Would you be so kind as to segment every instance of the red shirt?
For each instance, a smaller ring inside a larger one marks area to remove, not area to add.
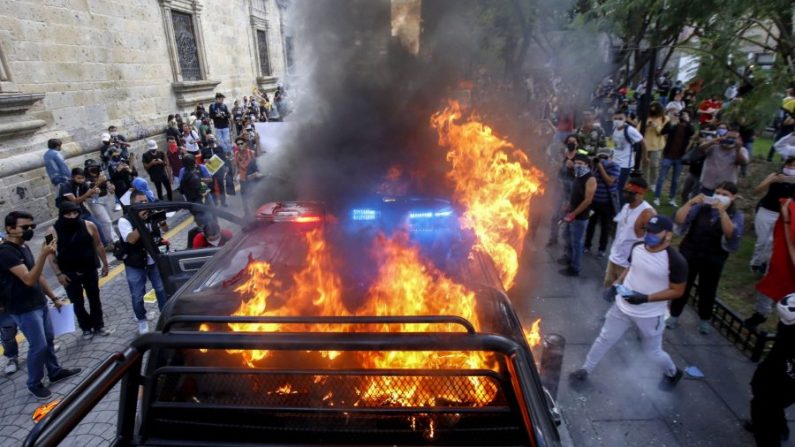
[[[706,99],[701,102],[698,108],[699,110],[699,121],[701,125],[703,125],[708,122],[712,120],[717,112],[713,113],[704,113],[708,110],[713,109],[719,110],[722,105],[722,101],[717,101],[710,99]]]
[[[209,248],[213,247],[206,239],[203,232],[200,232],[194,237],[192,247],[194,249],[205,248]],[[230,230],[226,229],[221,229],[221,238],[218,247],[222,246],[232,238],[233,234]]]
[[[795,265],[790,254],[790,250],[795,251],[795,246],[788,246],[784,232],[786,227],[783,220],[780,216],[774,225],[773,246],[772,253],[767,273],[756,285],[756,290],[776,302],[780,301],[783,297],[791,293],[795,292]],[[790,221],[786,228],[793,237],[793,245],[795,245],[795,221],[792,219],[795,214],[795,201],[790,203],[789,208]]]

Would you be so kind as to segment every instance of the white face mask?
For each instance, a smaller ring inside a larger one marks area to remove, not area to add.
[[[783,168],[782,172],[786,175],[789,176],[795,176],[795,168]]]
[[[211,245],[215,247],[218,246],[222,238],[218,237],[214,240],[210,239],[207,239],[207,242]]]
[[[619,128],[623,127],[625,122],[624,120],[613,120],[613,123],[614,127]]]
[[[714,197],[714,199],[720,203],[725,207],[729,207],[732,201],[730,197],[722,195],[715,194],[713,197]]]

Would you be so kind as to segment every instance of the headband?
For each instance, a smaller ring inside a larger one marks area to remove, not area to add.
[[[625,190],[635,193],[640,194],[645,194],[648,188],[644,188],[638,185],[633,184],[631,183],[627,183],[625,187]]]

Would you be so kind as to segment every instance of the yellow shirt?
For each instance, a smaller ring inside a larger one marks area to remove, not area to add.
[[[668,119],[664,117],[658,117],[656,118],[649,118],[650,125],[647,125],[645,132],[644,138],[646,145],[648,151],[660,151],[665,147],[666,141],[666,136],[660,133]]]

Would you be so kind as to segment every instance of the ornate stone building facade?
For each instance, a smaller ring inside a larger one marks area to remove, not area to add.
[[[132,142],[133,151],[140,153],[146,139],[162,140],[167,114],[187,112],[199,102],[209,103],[216,92],[223,92],[231,109],[232,99],[250,95],[255,84],[266,90],[274,89],[285,73],[283,0],[0,0],[0,215],[14,209],[26,209],[41,221],[53,216],[53,191],[43,167],[43,156],[48,138],[60,138],[63,142],[63,153],[69,166],[82,166],[85,158],[96,158],[102,132],[113,124]]]

